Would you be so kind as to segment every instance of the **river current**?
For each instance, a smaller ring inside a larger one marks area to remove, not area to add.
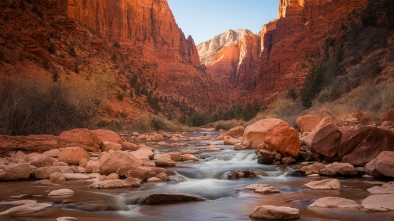
[[[26,194],[32,195],[37,201],[52,203],[53,207],[36,213],[24,215],[0,217],[0,220],[18,220],[23,221],[54,220],[58,217],[72,217],[85,221],[120,220],[147,221],[151,220],[170,221],[178,220],[187,221],[204,221],[208,220],[227,221],[250,220],[249,215],[254,207],[262,205],[288,206],[300,209],[301,220],[309,221],[322,220],[342,220],[369,221],[373,220],[386,221],[394,220],[394,212],[370,212],[359,209],[313,208],[307,206],[319,198],[330,196],[341,197],[354,200],[359,203],[371,194],[366,190],[373,186],[369,181],[375,181],[371,179],[355,178],[339,178],[341,185],[341,190],[312,190],[302,186],[306,183],[327,178],[323,177],[314,178],[308,177],[287,177],[289,167],[257,164],[257,157],[253,150],[234,151],[232,146],[219,145],[223,142],[209,140],[198,144],[185,142],[186,149],[198,149],[210,144],[216,144],[223,151],[198,154],[200,161],[195,163],[185,162],[177,162],[177,167],[171,168],[171,176],[181,177],[185,182],[174,182],[144,183],[140,188],[112,189],[90,189],[86,181],[67,181],[65,185],[60,187],[71,189],[75,192],[73,196],[56,198],[47,196],[50,191],[59,188],[58,186],[46,186],[30,181],[0,183],[0,201],[9,201],[11,196]],[[138,201],[141,197],[155,193],[187,194],[205,198],[205,201],[163,205],[139,205]],[[251,184],[262,184],[269,184],[279,189],[281,193],[269,194],[260,194],[242,188]],[[232,171],[246,171],[249,170],[255,171],[256,177],[228,180],[228,174]],[[160,149],[156,152],[168,152],[172,149]],[[0,212],[10,207],[0,206]]]

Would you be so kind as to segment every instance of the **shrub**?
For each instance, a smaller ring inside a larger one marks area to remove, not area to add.
[[[132,129],[136,131],[144,132],[161,131],[167,131],[172,132],[177,131],[181,131],[181,127],[178,125],[168,120],[153,114],[145,114],[136,119],[134,123],[133,121]]]
[[[1,124],[0,133],[8,135],[50,134],[58,134],[62,131],[78,127],[86,127],[89,121],[92,117],[96,108],[92,103],[84,99],[77,99],[72,94],[68,88],[47,81],[43,82],[39,80],[11,80],[5,79],[0,84],[0,99],[1,103],[0,110],[0,120]]]

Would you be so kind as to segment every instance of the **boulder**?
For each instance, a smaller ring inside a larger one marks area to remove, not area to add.
[[[120,145],[122,146],[122,150],[137,151],[139,148],[139,146],[135,144],[128,142],[124,142]]]
[[[302,140],[307,146],[311,146],[312,142],[313,139],[317,131],[318,131],[329,124],[333,124],[333,120],[329,117],[325,117],[318,123],[308,135],[304,136],[303,136]]]
[[[122,140],[119,134],[113,131],[104,129],[100,129],[96,130],[92,130],[91,132],[95,134],[102,144],[105,141],[121,144],[122,142]]]
[[[150,156],[154,154],[151,147],[143,146],[141,146],[137,151],[133,151],[132,154],[136,157],[141,160],[150,160],[149,157]]]
[[[245,128],[242,126],[238,126],[233,128],[232,128],[229,130],[223,133],[217,137],[218,141],[219,139],[223,139],[227,136],[235,138],[240,137],[242,137],[244,133]]]
[[[13,164],[0,166],[0,180],[8,181],[12,181],[28,179],[31,173],[30,166],[30,164],[28,163],[22,163],[20,164]]]
[[[182,157],[181,154],[177,153],[167,153],[170,155],[170,159],[174,161],[182,161]]]
[[[60,172],[55,172],[49,175],[51,176],[49,178],[52,183],[59,184],[64,184],[65,180],[65,179],[64,175]]]
[[[120,179],[119,175],[116,173],[112,173],[107,176],[105,175],[100,175],[99,177],[99,181],[111,180],[115,180]]]
[[[92,151],[96,151],[100,150],[100,146],[101,142],[97,135],[91,131],[87,129],[75,129],[71,130],[62,132],[59,136],[61,146],[65,147],[78,146],[86,150]]]
[[[234,150],[245,150],[246,148],[246,147],[240,144],[236,144],[235,146],[234,144]]]
[[[340,141],[341,137],[339,132],[336,127],[332,124],[327,125],[316,132],[315,135],[312,140],[311,146],[311,150],[316,153],[318,153],[324,156],[329,157],[333,157],[337,154],[340,143]]]
[[[75,147],[67,147],[61,150],[60,155],[58,160],[61,162],[64,162],[70,165],[74,164],[75,165],[79,165],[80,160],[84,158],[88,160],[89,160],[89,154],[82,148],[78,146],[73,146]]]
[[[175,194],[152,194],[141,198],[140,199],[138,203],[140,204],[147,205],[168,204],[169,204],[194,201],[204,201],[205,199],[199,197],[187,195]]]
[[[311,207],[331,208],[359,208],[361,207],[358,203],[353,200],[337,197],[324,197],[317,200],[310,205],[308,206]]]
[[[325,165],[321,163],[314,163],[314,164],[306,166],[301,167],[301,171],[305,172],[305,175],[315,174],[319,174],[321,170],[325,168]]]
[[[154,155],[154,160],[164,160],[162,161],[168,160],[172,160],[170,154],[166,154],[168,153],[164,154],[158,154]]]
[[[129,165],[132,167],[137,167],[142,165],[142,161],[140,160],[132,154],[128,152],[124,151],[112,151],[108,152],[104,152],[99,155],[99,166],[100,174],[108,175],[112,173],[116,173],[123,165]]]
[[[90,179],[90,177],[89,176],[85,174],[75,173],[63,173],[64,178],[67,180],[83,180]]]
[[[342,163],[334,162],[334,163],[327,165],[326,165],[324,169],[320,170],[320,174],[322,175],[329,176],[343,176],[348,177],[357,176],[359,172],[358,171],[354,166],[348,163]]]
[[[36,167],[40,167],[51,166],[54,161],[54,159],[43,154],[39,154],[35,153],[36,154],[29,154],[29,163],[34,166]]]
[[[70,196],[74,194],[74,191],[69,189],[57,189],[59,190],[54,190],[49,193],[48,196]]]
[[[99,162],[96,160],[89,160],[87,163],[86,168],[85,168],[87,173],[98,173],[100,172],[99,167]]]
[[[304,185],[307,187],[312,189],[321,190],[337,190],[341,189],[339,180],[335,179],[327,179],[323,180],[310,182]]]
[[[115,151],[120,150],[122,149],[122,145],[121,144],[108,141],[103,141],[102,143],[102,147],[101,147],[103,151],[108,151],[112,150]]]
[[[199,161],[199,158],[191,154],[184,154],[183,156],[183,160],[186,161]]]
[[[28,214],[36,212],[41,211],[52,206],[52,204],[46,203],[38,203],[35,201],[32,202],[24,203],[21,205],[14,207],[11,208],[0,213],[0,215],[21,215]]]
[[[12,136],[0,135],[0,153],[7,153],[11,151],[18,150],[29,152],[46,151],[60,148],[59,139],[58,137],[51,135],[40,135],[18,136]]]
[[[377,195],[372,195],[363,200],[362,203],[363,207],[366,209],[374,211],[393,211],[394,209],[394,194],[381,194]]]
[[[155,160],[155,165],[158,167],[175,167],[176,165],[175,161],[171,160],[157,160],[156,162]]]
[[[300,132],[301,134],[305,132],[312,132],[312,131],[317,125],[321,120],[321,118],[317,116],[313,115],[305,115],[297,117],[296,122],[295,121],[296,126]]]
[[[125,175],[126,177],[130,177],[137,178],[143,181],[147,180],[148,179],[157,175],[156,172],[153,171],[153,168],[149,167],[141,166],[130,169],[129,169]]]
[[[375,167],[376,171],[385,176],[390,177],[394,177],[394,151],[382,151],[375,159]]]
[[[43,167],[35,169],[34,174],[36,179],[46,179],[50,178],[50,175],[56,172],[61,172],[61,169],[59,167],[51,166],[49,167]]]
[[[287,122],[282,121],[266,134],[266,136],[264,140],[264,143],[268,149],[273,150],[275,150],[285,155],[289,155],[293,157],[297,157],[301,147],[299,136],[296,130],[286,123]]]
[[[281,159],[281,163],[284,164],[292,164],[296,162],[296,160],[292,157],[285,157]]]
[[[261,206],[255,207],[249,216],[250,218],[257,219],[279,220],[292,220],[297,219],[300,217],[300,213],[298,209],[289,207],[277,206],[267,205],[263,205],[265,206]]]
[[[227,136],[224,138],[224,145],[233,145],[240,144],[242,140],[238,138],[234,138]]]
[[[280,124],[285,122],[279,119],[264,119],[256,122],[246,127],[243,134],[243,142],[242,144],[247,147],[257,149],[258,145],[259,145],[265,142],[264,141],[267,135],[276,127]]]
[[[21,151],[16,151],[18,152],[10,152],[9,154],[8,161],[12,163],[16,163],[18,164],[23,163],[27,163],[29,159],[28,155]]]
[[[60,155],[60,150],[58,149],[51,149],[53,150],[49,150],[42,153],[44,155],[50,157],[59,157]]]
[[[374,127],[368,126],[364,126],[357,129],[349,130],[342,136],[338,153],[339,157],[341,157],[343,162],[349,163],[355,166],[365,166],[369,162],[376,157],[383,151],[394,151],[394,133],[390,131],[381,129]]]

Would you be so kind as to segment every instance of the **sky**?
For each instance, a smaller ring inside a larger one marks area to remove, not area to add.
[[[248,29],[255,33],[257,33],[261,31],[263,25],[277,18],[279,4],[279,0],[168,0],[169,5],[172,12],[178,25],[182,30],[186,36],[191,35],[194,40],[196,45],[211,39],[216,36],[225,32],[230,29],[236,30],[239,29]]]

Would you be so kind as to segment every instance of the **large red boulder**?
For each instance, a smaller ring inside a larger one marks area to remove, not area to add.
[[[300,139],[296,130],[285,122],[282,122],[269,133],[266,137],[265,141],[264,141],[268,149],[272,149],[277,151],[285,155],[289,155],[295,157],[297,157],[301,147]]]
[[[0,153],[4,153],[16,150],[20,150],[28,152],[32,152],[45,151],[59,148],[60,146],[58,137],[51,135],[41,135],[19,136],[12,136],[0,135]]]
[[[91,131],[87,129],[79,128],[81,129],[74,129],[69,131],[65,131],[63,132],[59,135],[60,143],[63,147],[78,146],[82,147],[83,149],[92,151],[96,151],[100,150],[100,146],[101,142],[97,135]]]
[[[374,159],[366,165],[366,172],[369,174],[377,176],[383,175],[389,177],[394,177],[394,151],[383,151]]]
[[[98,138],[101,142],[108,141],[113,143],[117,143],[121,144],[122,142],[122,140],[119,134],[113,131],[104,129],[97,129],[99,130],[94,130],[92,131]]]
[[[383,151],[394,151],[394,133],[390,131],[374,127],[369,126],[365,126],[357,129],[347,131],[341,138],[340,146],[338,152],[339,157],[342,157],[342,161],[357,166],[364,166],[373,159],[379,155]]]
[[[247,147],[257,149],[259,145],[264,143],[266,136],[276,127],[285,121],[278,119],[264,119],[256,122],[246,127],[243,134],[243,145]]]
[[[318,125],[321,120],[321,118],[317,116],[313,115],[305,115],[297,117],[296,122],[296,126],[299,130],[301,134],[305,132],[310,132]]]
[[[329,124],[317,131],[312,141],[311,148],[312,151],[320,154],[326,157],[334,157],[337,153],[340,143],[341,137],[339,132],[336,127],[332,124]]]
[[[67,147],[61,150],[60,155],[58,160],[61,162],[64,162],[68,164],[73,164],[78,165],[79,163],[82,159],[87,159],[85,160],[89,161],[89,155],[85,150],[80,147],[76,146],[77,147]]]
[[[136,156],[129,152],[125,151],[112,151],[108,152],[102,152],[99,156],[99,168],[100,174],[107,175],[111,174],[112,173],[117,173],[120,168],[127,165],[129,169],[134,168],[140,166],[142,166],[142,160],[138,159]]]
[[[31,172],[29,163],[22,163],[20,164],[16,164],[6,165],[0,166],[0,180],[11,181],[21,180],[28,179],[30,175]]]

